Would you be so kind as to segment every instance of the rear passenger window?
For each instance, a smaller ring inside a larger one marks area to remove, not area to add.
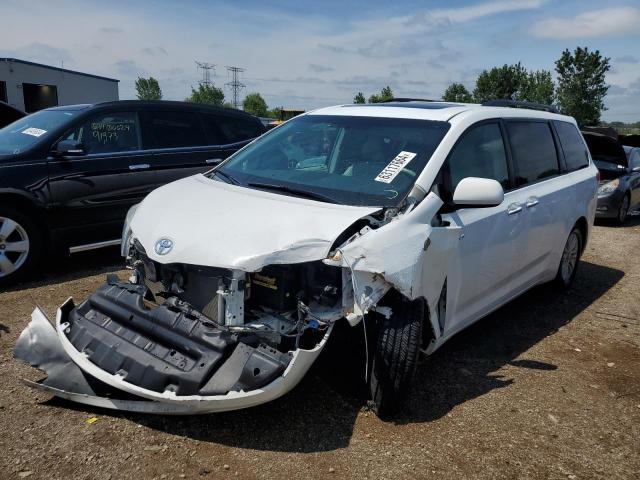
[[[454,149],[448,160],[448,171],[450,178],[450,194],[454,192],[457,185],[464,177],[475,177],[496,179],[506,190],[509,186],[509,179],[505,149],[499,124],[494,123],[480,125],[465,133]]]
[[[215,114],[209,114],[201,114],[207,131],[207,136],[210,140],[210,144],[226,144],[244,141],[255,138],[263,133],[263,129],[260,123],[250,118],[244,118],[233,115]]]
[[[554,121],[554,123],[564,155],[568,171],[574,171],[588,166],[588,151],[583,140],[582,136],[576,127],[571,123],[559,121]]]
[[[559,174],[559,169],[557,155],[553,138],[549,124],[545,122],[515,121],[506,122],[515,168],[516,186],[522,186],[530,183],[534,183],[542,179]]]
[[[147,111],[142,113],[143,123],[143,140],[147,148],[174,148],[207,145],[204,130],[198,114],[194,112],[174,111]]]

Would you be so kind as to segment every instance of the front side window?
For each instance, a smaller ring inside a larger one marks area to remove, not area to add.
[[[150,111],[142,113],[144,129],[144,142],[146,148],[176,148],[208,145],[206,138],[202,123],[198,114],[194,112],[182,111]]]
[[[101,154],[134,151],[140,149],[139,140],[139,128],[136,114],[132,112],[116,112],[101,114],[91,117],[65,136],[66,139],[75,140],[81,143],[87,154]]]
[[[549,124],[545,122],[523,121],[508,121],[506,125],[516,172],[516,186],[523,186],[559,174],[558,160],[555,145]]]
[[[233,179],[238,183],[255,189],[257,183],[316,193],[339,203],[354,205],[395,206],[400,204],[449,128],[449,123],[422,120],[343,116],[307,115],[296,118],[273,130],[233,156],[218,169]]]
[[[73,111],[51,110],[43,110],[27,116],[12,123],[0,129],[0,155],[17,154],[24,152],[34,146],[39,142],[50,138],[53,132],[65,127],[62,126],[70,121],[79,112]]]
[[[500,127],[498,123],[489,123],[477,126],[466,132],[454,148],[448,160],[445,170],[450,178],[449,192],[453,194],[457,185],[464,177],[475,177],[493,179],[499,182],[505,190],[509,188],[509,179],[506,152]]]
[[[555,121],[554,123],[564,155],[568,171],[574,171],[586,167],[589,161],[588,152],[584,142],[582,136],[576,127],[571,123],[560,121]]]

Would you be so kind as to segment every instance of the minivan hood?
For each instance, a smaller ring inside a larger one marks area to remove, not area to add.
[[[231,185],[199,175],[195,175],[169,184],[155,190],[139,205],[131,222],[132,237],[140,242],[149,258],[161,263],[180,263],[254,271],[271,264],[298,263],[322,259],[327,256],[335,239],[354,222],[377,211],[381,207],[359,207],[331,204]],[[164,255],[157,255],[154,244],[163,238],[169,238],[173,243],[172,249]]]

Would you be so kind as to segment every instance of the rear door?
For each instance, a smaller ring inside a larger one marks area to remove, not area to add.
[[[451,206],[442,216],[443,224],[460,227],[460,235],[456,253],[449,271],[447,286],[446,319],[441,326],[445,335],[454,333],[490,311],[512,296],[519,287],[519,268],[523,242],[526,237],[526,224],[523,216],[524,206],[519,192],[510,191],[508,152],[503,137],[501,123],[497,120],[474,125],[464,133],[452,151],[443,168],[443,200],[450,202],[457,185],[463,178],[470,177],[490,178],[499,181],[507,193],[501,205],[487,208],[458,208]]]
[[[521,198],[523,219],[526,223],[526,236],[520,243],[520,265],[522,281],[529,287],[557,270],[559,257],[571,227],[578,217],[569,220],[572,215],[570,192],[571,178],[562,174],[559,159],[559,148],[556,144],[550,122],[545,120],[525,119],[505,121],[513,163],[516,190]]]
[[[141,149],[139,118],[135,109],[97,112],[74,126],[61,138],[78,140],[84,145],[85,154],[61,158],[52,156],[48,157],[49,182],[52,201],[51,224],[55,225],[61,238],[73,245],[119,238],[123,220],[129,207],[143,198],[155,185],[155,178],[150,166],[151,162],[148,153]]]

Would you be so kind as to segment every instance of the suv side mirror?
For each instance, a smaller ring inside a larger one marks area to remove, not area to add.
[[[453,202],[456,206],[475,207],[491,207],[499,205],[503,202],[504,196],[504,192],[500,183],[493,179],[470,177],[466,177],[459,182],[455,190],[453,197]]]
[[[56,156],[75,156],[82,155],[86,154],[84,146],[81,142],[74,140],[61,140],[56,146],[53,152]]]

